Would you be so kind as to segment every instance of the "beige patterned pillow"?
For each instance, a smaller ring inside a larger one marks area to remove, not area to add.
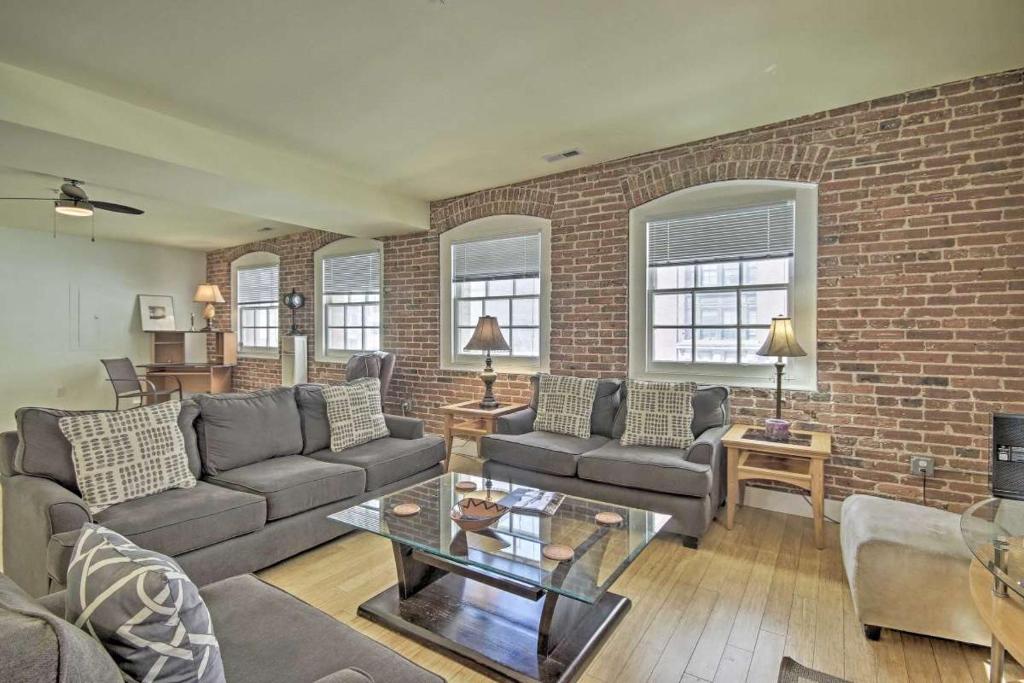
[[[625,446],[640,445],[664,447],[687,448],[693,441],[691,426],[693,418],[692,398],[697,386],[690,382],[654,382],[627,380],[626,401],[626,421],[625,430],[621,438],[621,444]]]
[[[550,375],[541,373],[539,379],[537,415],[534,424],[534,430],[565,434],[581,438],[589,438],[591,434],[591,414],[598,386],[598,379]]]
[[[180,401],[168,401],[159,404],[121,411],[65,416],[59,420],[59,428],[70,443],[78,487],[91,513],[95,514],[112,505],[174,488],[192,488],[197,482],[189,467],[183,436],[177,422],[181,406]]]
[[[364,378],[340,385],[324,387],[322,391],[326,406],[327,417],[330,425],[330,449],[336,452],[390,435],[381,407],[380,380],[376,378]]]

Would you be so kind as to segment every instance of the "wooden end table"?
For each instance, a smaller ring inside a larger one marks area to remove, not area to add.
[[[798,430],[791,430],[791,439],[787,442],[769,441],[763,435],[763,427],[739,424],[731,427],[722,440],[727,449],[728,482],[726,528],[732,530],[734,523],[736,505],[740,503],[746,480],[765,480],[789,484],[809,491],[813,512],[816,547],[820,549],[824,548],[824,464],[831,456],[831,437],[829,433]]]
[[[527,408],[528,404],[518,403],[512,403],[502,404],[492,409],[481,409],[479,400],[472,400],[444,406],[439,409],[444,415],[444,435],[446,450],[445,471],[449,471],[453,437],[457,436],[471,438],[476,442],[479,456],[479,443],[481,437],[495,432],[497,420],[500,416],[506,415]]]

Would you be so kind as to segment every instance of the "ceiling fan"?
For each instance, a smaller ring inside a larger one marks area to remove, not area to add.
[[[53,201],[56,213],[64,215],[81,217],[92,216],[95,209],[133,215],[142,215],[144,211],[137,208],[120,204],[95,200],[91,200],[82,187],[82,182],[77,180],[65,178],[56,198],[20,197],[0,197],[0,200],[18,200]]]

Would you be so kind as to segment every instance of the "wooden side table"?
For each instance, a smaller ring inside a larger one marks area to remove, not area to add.
[[[763,435],[763,428],[749,425],[734,425],[721,440],[727,448],[728,476],[726,528],[732,530],[734,523],[736,505],[741,503],[741,491],[747,480],[766,480],[789,484],[809,491],[813,512],[816,546],[820,549],[824,547],[824,464],[831,455],[831,437],[829,433],[791,430],[791,439],[787,442],[769,441]]]
[[[506,415],[526,408],[528,404],[518,403],[503,404],[493,409],[481,409],[479,400],[472,400],[459,403],[447,405],[440,408],[445,417],[444,428],[444,436],[446,448],[445,471],[449,470],[453,437],[458,436],[471,438],[477,443],[478,455],[480,438],[484,436],[495,432],[497,420],[500,416]]]

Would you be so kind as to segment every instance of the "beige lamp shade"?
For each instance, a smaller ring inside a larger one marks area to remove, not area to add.
[[[472,351],[482,351],[511,350],[502,333],[497,320],[494,316],[480,316],[474,334],[463,350]]]
[[[797,341],[793,327],[791,318],[787,316],[777,316],[772,319],[771,326],[767,338],[756,354],[763,356],[788,357],[795,357],[806,356],[806,352],[802,348]]]
[[[217,284],[203,283],[198,285],[194,298],[194,302],[199,303],[225,303],[225,298],[224,300]]]

